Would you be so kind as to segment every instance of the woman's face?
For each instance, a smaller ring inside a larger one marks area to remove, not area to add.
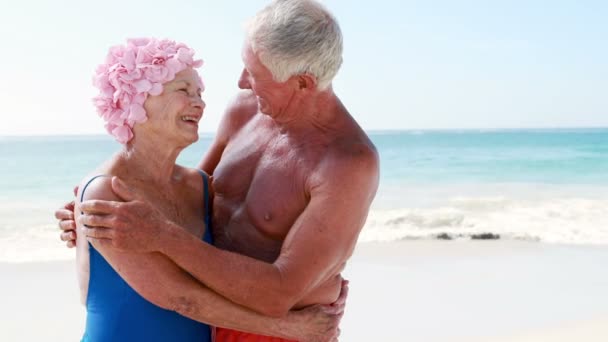
[[[201,98],[201,94],[202,90],[199,76],[195,70],[190,67],[176,74],[174,80],[163,84],[163,92],[157,96],[149,96],[146,100],[144,104],[148,119],[145,123],[141,124],[136,135],[143,134],[147,135],[152,134],[160,138],[162,143],[174,143],[178,146],[188,146],[198,140],[198,124],[201,118],[205,107],[205,103]]]

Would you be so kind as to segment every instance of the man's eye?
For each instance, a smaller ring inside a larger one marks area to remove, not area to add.
[[[188,93],[188,89],[186,88],[182,88],[178,90],[181,91]]]

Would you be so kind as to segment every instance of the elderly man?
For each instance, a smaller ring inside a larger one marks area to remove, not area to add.
[[[113,189],[125,202],[84,201],[82,223],[90,227],[84,232],[88,237],[121,249],[163,253],[201,282],[232,301],[269,316],[283,316],[288,310],[318,303],[333,303],[339,295],[342,279],[340,274],[352,253],[378,187],[379,161],[375,147],[333,91],[332,81],[342,63],[342,36],[337,22],[324,7],[312,0],[276,0],[257,14],[249,26],[242,52],[244,67],[238,85],[242,90],[227,108],[215,139],[199,167],[213,176],[213,229],[215,246],[206,244],[162,216],[158,210],[114,180]],[[265,341],[263,337],[218,328],[216,339],[227,341]],[[73,238],[71,215],[60,209],[57,214],[65,231],[61,238],[67,242]]]

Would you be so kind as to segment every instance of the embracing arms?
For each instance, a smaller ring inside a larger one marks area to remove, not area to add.
[[[334,307],[322,306],[311,308],[309,312],[294,312],[292,316],[284,319],[265,317],[231,302],[203,285],[165,256],[159,253],[140,253],[118,250],[102,239],[88,239],[128,284],[149,301],[163,308],[175,311],[189,318],[213,325],[261,334],[315,341],[331,340],[335,334],[343,306],[341,304]],[[84,200],[107,200],[116,202],[120,200],[111,191],[110,178],[97,178],[88,186]],[[76,207],[77,222],[84,205],[77,202]],[[86,229],[82,224],[78,223],[78,229]],[[311,313],[316,310],[316,314]]]
[[[164,231],[165,241],[158,249],[212,289],[238,303],[265,314],[279,317],[283,315],[315,288],[340,272],[351,255],[357,240],[360,230],[363,226],[377,186],[376,168],[372,160],[360,161],[367,164],[363,167],[344,169],[337,165],[331,168],[333,173],[323,175],[316,185],[312,186],[310,202],[291,228],[284,242],[279,256],[274,263],[267,263],[235,253],[224,251],[202,243],[183,233],[183,230],[170,223]],[[193,259],[206,260],[206,263],[192,263]]]
[[[200,241],[175,224],[159,216],[158,211],[144,201],[132,200],[115,207],[109,202],[85,202],[85,211],[101,210],[106,216],[86,215],[83,219],[87,225],[97,227],[85,230],[88,236],[104,239],[118,249],[145,251],[160,251],[193,276],[220,294],[237,303],[267,315],[279,317],[283,315],[315,288],[340,272],[353,250],[359,233],[364,223],[377,186],[378,178],[377,155],[363,154],[358,157],[363,159],[329,165],[323,175],[311,180],[311,200],[289,231],[278,258],[274,263],[268,263],[231,252],[221,250]],[[123,197],[133,197],[117,179],[113,190]]]

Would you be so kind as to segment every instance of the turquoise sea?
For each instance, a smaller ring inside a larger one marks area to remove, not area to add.
[[[608,153],[608,129],[588,129],[470,130],[422,131],[377,131],[369,133],[379,152],[381,160],[381,180],[379,192],[359,241],[386,241],[402,239],[467,238],[483,233],[491,233],[506,239],[526,239],[550,243],[608,243]],[[56,224],[51,216],[54,209],[71,197],[71,189],[88,172],[118,149],[120,145],[107,136],[53,136],[49,137],[0,137],[0,261],[19,261],[70,258],[72,253],[66,251],[57,240]],[[203,134],[200,141],[182,153],[179,163],[189,166],[195,166],[211,142],[212,136]]]

